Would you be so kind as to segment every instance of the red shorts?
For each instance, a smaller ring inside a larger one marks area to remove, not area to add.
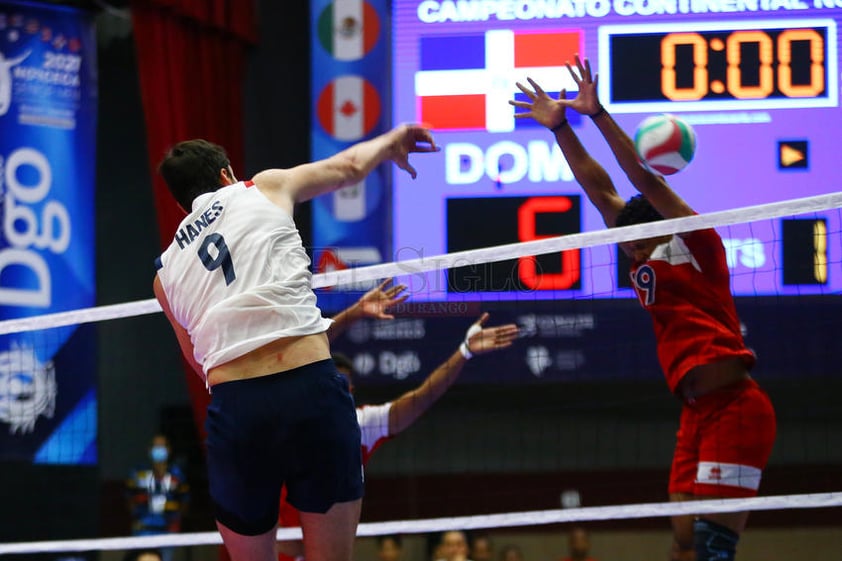
[[[684,402],[670,477],[669,492],[716,497],[748,497],[757,495],[761,475],[771,452],[776,432],[775,414],[769,398],[753,379],[749,379],[728,388],[702,396],[691,403]]]

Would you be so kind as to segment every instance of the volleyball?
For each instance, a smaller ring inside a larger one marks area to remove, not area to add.
[[[694,130],[689,124],[674,115],[666,114],[650,116],[640,123],[635,134],[634,143],[641,162],[651,171],[664,175],[671,175],[683,169],[693,158],[696,146],[696,139]]]

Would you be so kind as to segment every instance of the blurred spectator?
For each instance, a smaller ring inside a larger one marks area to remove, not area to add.
[[[465,533],[461,531],[446,531],[441,538],[440,561],[470,561],[468,558],[468,543]]]
[[[127,493],[132,520],[132,535],[155,535],[179,532],[189,499],[189,488],[181,469],[170,462],[170,445],[166,436],[159,434],[153,437],[149,451],[150,464],[141,469],[134,470],[127,481]],[[162,561],[169,561],[172,557],[172,548],[165,548],[161,550]]]
[[[443,558],[443,547],[441,541],[442,534],[427,534],[427,541],[428,561],[438,561]]]
[[[126,553],[123,558],[123,561],[163,561],[163,559],[161,551],[156,549],[140,549],[138,550],[131,550]]]
[[[401,561],[402,555],[402,541],[400,535],[387,535],[378,537],[378,561]]]
[[[501,549],[499,557],[499,561],[523,561],[523,555],[521,550],[517,545],[508,544]]]
[[[590,548],[590,544],[588,532],[585,528],[577,526],[572,528],[568,535],[568,556],[562,561],[597,561],[589,556]]]
[[[480,534],[472,537],[471,541],[470,556],[473,561],[493,561],[494,556],[493,551],[493,546],[490,537],[484,534]]]

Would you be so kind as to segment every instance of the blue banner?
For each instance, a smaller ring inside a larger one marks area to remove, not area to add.
[[[314,160],[329,157],[357,142],[376,136],[388,129],[388,58],[390,46],[388,39],[388,8],[386,0],[358,0],[344,1],[316,0],[311,3],[311,89],[313,97],[311,143],[311,155]],[[364,181],[312,200],[314,270],[318,272],[368,265],[390,260],[390,204],[388,184],[390,169],[386,166],[379,166]],[[326,310],[336,310],[354,301],[359,294],[326,290],[319,294],[319,305]],[[344,288],[368,289],[373,284]]]
[[[18,318],[93,306],[95,302],[94,186],[95,178],[96,88],[96,42],[91,14],[59,6],[20,2],[0,2],[0,189],[3,195],[0,240],[0,319]],[[70,327],[0,336],[0,459],[69,464],[96,463],[96,368],[93,330]]]
[[[347,356],[356,371],[354,385],[359,389],[400,384],[418,385],[455,352],[471,323],[484,312],[490,312],[489,326],[513,323],[520,327],[520,337],[510,348],[475,357],[460,376],[458,383],[478,385],[576,383],[611,383],[621,381],[659,381],[664,378],[658,361],[651,317],[636,300],[590,300],[450,302],[407,302],[397,307],[394,320],[362,320],[353,324],[331,344],[331,349]],[[837,297],[806,297],[789,299],[766,297],[738,299],[737,304],[746,345],[756,354],[758,361],[751,374],[759,380],[803,378],[819,379],[838,376],[837,371],[827,366],[842,363],[842,345],[838,344],[838,319],[842,313],[842,301]]]

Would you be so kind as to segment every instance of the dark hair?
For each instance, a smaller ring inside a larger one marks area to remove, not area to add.
[[[643,195],[635,195],[628,200],[617,216],[615,222],[615,226],[619,227],[663,220],[663,217]]]
[[[342,353],[338,352],[332,352],[331,355],[335,365],[339,369],[344,369],[353,374],[354,372],[354,367],[353,363],[350,358],[346,355]]]
[[[195,198],[205,193],[216,191],[221,186],[219,178],[220,170],[229,167],[230,161],[224,148],[218,145],[202,139],[195,139],[178,143],[169,150],[159,166],[159,171],[166,182],[172,195],[183,209],[189,212]]]
[[[388,540],[392,540],[398,548],[402,548],[402,539],[401,535],[397,534],[390,534],[386,535],[381,535],[377,537],[377,543],[380,548],[384,543],[384,542]]]

